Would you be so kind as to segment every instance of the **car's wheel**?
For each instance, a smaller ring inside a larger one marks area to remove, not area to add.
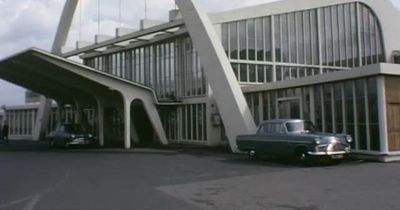
[[[65,141],[64,143],[64,147],[65,149],[69,149],[70,146],[68,141]]]
[[[258,159],[259,156],[258,155],[254,149],[250,149],[249,151],[248,149],[248,156],[250,160],[253,160]]]
[[[307,154],[307,149],[302,147],[301,148],[297,148],[295,151],[294,157],[296,162],[302,165],[309,165],[310,163],[310,157],[308,153]]]
[[[329,162],[333,165],[337,165],[341,163],[342,163],[343,159],[333,159],[331,157]]]
[[[55,146],[54,140],[53,139],[49,139],[49,148],[54,148]]]

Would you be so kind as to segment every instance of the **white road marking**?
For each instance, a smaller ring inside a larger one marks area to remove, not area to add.
[[[28,196],[12,201],[2,204],[0,204],[0,209],[2,209],[19,204],[24,202],[29,201],[27,205],[25,206],[23,210],[34,210],[35,206],[39,203],[40,200],[43,195],[55,190],[58,187],[68,181],[69,177],[69,173],[70,172],[66,171],[62,180],[61,180],[52,186],[43,190],[38,193],[37,194]]]
[[[27,201],[33,198],[35,196],[29,196],[16,200],[8,202],[9,203],[0,204],[0,209],[4,209],[5,208],[16,205],[23,202]]]
[[[34,196],[23,209],[24,210],[34,210],[36,205],[38,204],[41,198],[41,195],[39,194],[35,196]]]

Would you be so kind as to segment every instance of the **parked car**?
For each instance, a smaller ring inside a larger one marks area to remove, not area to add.
[[[254,158],[260,155],[264,155],[284,157],[293,157],[298,161],[305,163],[312,159],[311,157],[326,157],[332,160],[338,160],[343,159],[346,154],[350,153],[352,138],[350,135],[344,134],[337,134],[316,132],[312,123],[311,122],[298,119],[281,119],[277,120],[270,120],[261,123],[256,133],[252,135],[239,135],[237,138],[237,146],[240,151],[247,152],[250,158]]]
[[[93,145],[95,142],[94,136],[91,134],[85,131],[82,126],[78,124],[66,123],[61,123],[57,125],[55,130],[50,133],[47,137],[50,147],[61,147],[68,148],[73,145],[78,146],[78,145],[83,146]]]

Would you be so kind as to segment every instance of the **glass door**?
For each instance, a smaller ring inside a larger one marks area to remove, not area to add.
[[[283,100],[278,100],[278,115],[279,119],[300,119],[301,117],[301,104],[300,99],[281,99]]]

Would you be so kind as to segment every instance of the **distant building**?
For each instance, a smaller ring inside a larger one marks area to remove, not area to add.
[[[29,90],[26,90],[25,95],[25,102],[26,104],[35,103],[39,103],[40,101],[40,94],[34,92]]]
[[[139,30],[117,28],[115,38],[96,35],[94,44],[85,45],[79,41],[75,50],[65,52],[55,49],[52,54],[38,49],[32,49],[0,62],[0,78],[14,82],[53,99],[59,104],[70,104],[76,111],[74,115],[77,122],[81,122],[85,115],[81,110],[92,110],[93,120],[101,144],[119,141],[129,149],[132,142],[186,143],[213,146],[227,143],[236,152],[235,136],[239,134],[254,132],[257,124],[264,120],[282,118],[301,118],[313,121],[322,132],[350,133],[354,139],[352,149],[355,154],[366,155],[385,161],[395,160],[400,151],[400,77],[399,40],[400,28],[393,26],[393,20],[400,20],[400,12],[394,8],[390,0],[329,0],[285,0],[213,14],[205,15],[191,0],[176,0],[181,10],[171,10],[169,22],[162,23],[143,19]],[[73,11],[77,1],[67,1],[64,18],[60,24],[59,34],[69,28]],[[33,115],[20,122],[34,122],[34,111],[24,108],[14,113],[27,111]],[[78,54],[83,61],[84,66],[67,59]],[[9,110],[7,120],[12,120],[13,111]],[[55,43],[62,42],[62,36],[57,36]]]

